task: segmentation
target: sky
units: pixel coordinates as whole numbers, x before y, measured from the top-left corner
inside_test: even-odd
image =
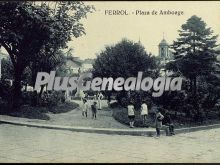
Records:
[[[106,1],[108,2],[100,1],[86,1],[85,4],[92,5],[97,9],[94,13],[89,13],[87,19],[82,20],[86,33],[87,34],[78,38],[74,38],[68,45],[74,49],[73,55],[82,58],[80,59],[93,58],[104,49],[106,45],[113,45],[125,38],[137,42],[140,40],[146,51],[158,56],[158,45],[163,38],[163,34],[168,43],[171,44],[178,36],[178,31],[185,22],[189,18],[193,15],[200,17],[207,23],[207,27],[211,27],[215,35],[220,33],[220,2],[216,1],[205,2],[191,1],[175,1],[177,2],[169,1],[140,1],[136,2],[128,1]],[[183,15],[136,15],[136,10],[148,11],[151,12],[154,10],[160,12],[160,10],[165,11],[169,10],[172,11],[183,11]],[[105,10],[126,10],[130,15],[105,15]],[[218,39],[218,43],[220,43],[220,36]]]
[[[72,38],[72,41],[68,43],[69,48],[73,48],[73,56],[83,59],[90,58],[96,58],[96,55],[104,49],[106,45],[113,45],[119,42],[124,38],[137,42],[140,41],[148,53],[150,52],[154,55],[158,55],[158,45],[163,38],[163,36],[170,45],[178,36],[178,31],[181,27],[192,15],[196,15],[200,17],[207,23],[207,27],[211,27],[215,35],[220,33],[220,1],[147,1],[103,1],[84,1],[85,4],[92,5],[96,8],[96,11],[88,14],[87,19],[82,19],[81,22],[84,26],[86,34],[78,38]],[[169,10],[172,11],[183,11],[183,15],[177,16],[179,15],[136,15],[136,10],[147,11],[151,12],[154,11],[160,12],[160,10],[165,11]],[[105,10],[126,10],[129,15],[105,15]],[[217,42],[220,43],[220,35]]]

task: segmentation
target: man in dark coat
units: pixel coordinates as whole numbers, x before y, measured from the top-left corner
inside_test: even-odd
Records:
[[[171,119],[171,117],[167,109],[166,111],[165,109],[164,118],[162,121],[162,124],[169,127],[170,136],[171,135],[175,135],[174,131],[174,127],[173,122]]]

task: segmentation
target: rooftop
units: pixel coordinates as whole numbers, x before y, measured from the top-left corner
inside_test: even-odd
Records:
[[[159,46],[164,45],[168,45],[167,41],[163,38],[159,45]]]

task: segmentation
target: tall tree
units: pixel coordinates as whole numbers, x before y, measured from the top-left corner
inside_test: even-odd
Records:
[[[119,78],[117,77],[122,77],[126,79],[129,77],[135,77],[137,76],[139,71],[143,71],[143,77],[148,76],[155,77],[157,72],[156,73],[154,69],[158,67],[156,67],[156,62],[155,58],[146,52],[144,47],[139,43],[137,43],[130,41],[126,39],[123,39],[123,40],[115,45],[111,46],[106,46],[105,50],[102,51],[97,57],[93,65],[94,71],[93,69],[93,73],[94,77],[111,77],[114,79]],[[129,94],[125,91],[120,91],[122,92],[117,92],[119,104],[121,101],[122,97],[125,97]],[[112,93],[116,93],[114,91],[110,91],[105,93],[109,98]],[[135,93],[133,96],[136,97]],[[131,92],[134,93],[136,92]],[[139,97],[139,92],[138,95]]]
[[[209,73],[215,69],[213,65],[216,61],[216,57],[219,52],[214,49],[217,45],[216,43],[218,35],[213,35],[211,28],[207,28],[206,23],[200,18],[194,15],[188,19],[186,23],[181,26],[181,30],[179,30],[179,38],[175,41],[171,47],[174,51],[174,61],[170,62],[166,67],[171,70],[180,72],[184,76],[190,80],[191,88],[194,94],[196,94],[197,88],[197,80],[198,76],[210,74]]]
[[[97,57],[93,65],[94,70],[93,71],[94,76],[106,77],[110,77],[115,78],[122,77],[127,78],[133,76],[137,76],[138,72],[141,71],[148,73],[152,73],[152,69],[156,69],[156,62],[153,56],[152,56],[146,52],[144,47],[141,44],[130,41],[126,39],[121,40],[118,44],[111,46],[106,46],[105,50],[102,51]]]
[[[16,109],[20,105],[21,87],[22,73],[24,72],[25,68],[29,66],[31,62],[36,63],[35,59],[46,56],[51,56],[61,48],[66,48],[68,40],[69,42],[72,36],[77,37],[85,33],[83,26],[80,22],[80,18],[86,17],[86,13],[90,11],[91,7],[86,5],[82,2],[53,2],[52,8],[50,3],[43,2],[39,3],[23,1],[24,2],[11,2],[0,2],[0,46],[3,46],[7,51],[11,59],[13,65],[14,71],[14,75],[12,103],[12,109]]]

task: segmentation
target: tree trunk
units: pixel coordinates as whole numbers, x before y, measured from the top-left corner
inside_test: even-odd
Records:
[[[46,85],[42,85],[38,96],[39,98],[40,99],[43,92],[43,90],[45,86]]]
[[[15,77],[13,84],[12,99],[12,104],[11,104],[12,106],[11,110],[14,111],[20,110],[19,109],[21,104],[21,87],[22,89],[21,82],[21,76],[22,72],[20,71],[15,71],[15,75],[14,79]]]

